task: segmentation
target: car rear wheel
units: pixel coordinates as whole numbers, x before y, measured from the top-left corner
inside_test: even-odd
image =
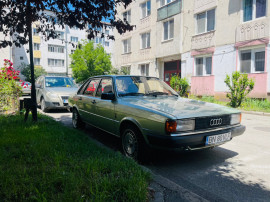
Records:
[[[46,103],[44,98],[42,98],[41,101],[41,110],[44,112],[48,112],[48,107],[47,109]]]
[[[72,111],[72,121],[73,127],[77,129],[82,128],[85,126],[85,123],[82,121],[78,112],[77,109],[74,108]]]
[[[132,125],[127,125],[123,130],[121,138],[122,142],[122,149],[123,153],[126,157],[134,159],[135,161],[139,161],[140,163],[144,163],[148,160],[150,152],[150,150],[148,146],[146,144],[141,133],[140,132],[136,127]]]

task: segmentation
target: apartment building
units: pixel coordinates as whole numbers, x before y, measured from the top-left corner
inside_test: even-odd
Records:
[[[6,48],[0,48],[0,67],[3,67],[4,61],[4,59],[8,59],[11,60],[12,56],[12,51],[11,47],[7,46]],[[0,41],[4,40],[6,36],[1,32],[0,33]]]
[[[148,1],[140,0],[133,3],[125,9],[122,7],[117,8],[119,14],[119,18],[125,18],[137,27],[131,32],[120,35],[115,32],[116,37],[114,59],[117,67],[126,66],[130,66],[131,74],[157,76],[169,83],[171,77],[176,74],[189,79],[191,87],[191,93],[197,95],[209,95],[223,98],[228,90],[224,82],[226,74],[230,74],[234,71],[239,71],[243,73],[248,73],[248,76],[255,79],[255,86],[250,96],[253,97],[265,98],[270,96],[270,81],[269,74],[270,70],[269,57],[269,19],[270,8],[268,0],[166,0]],[[144,49],[144,33],[150,33],[149,37],[150,41],[148,47]],[[147,12],[145,17],[145,4]]]
[[[87,39],[87,34],[86,30],[81,30],[75,27],[71,27],[65,26],[64,29],[60,26],[56,25],[56,32],[59,38],[46,40],[46,38],[41,34],[37,32],[37,28],[40,24],[38,21],[32,24],[33,30],[33,43],[34,65],[37,66],[42,66],[49,75],[72,75],[72,70],[70,67],[71,60],[70,55],[74,53],[75,50],[78,43],[79,42]],[[29,64],[29,54],[27,51],[29,48],[27,44],[21,47],[13,47],[12,56],[14,63],[14,67],[18,68],[22,63]],[[112,48],[113,44],[112,40],[107,39],[106,37],[102,39],[97,36],[94,40],[94,44],[101,44],[104,48],[107,53],[110,54],[112,53]],[[56,20],[53,13],[47,10],[47,15],[51,17],[52,20]],[[111,34],[112,30],[108,28],[103,30],[99,30],[106,33]]]

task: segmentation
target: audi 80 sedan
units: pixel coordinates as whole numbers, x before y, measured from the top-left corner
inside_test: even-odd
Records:
[[[124,155],[139,161],[144,161],[147,157],[152,148],[175,150],[195,150],[215,147],[230,141],[234,137],[243,134],[245,130],[245,126],[241,125],[241,114],[238,110],[210,103],[202,102],[180,97],[173,89],[160,79],[154,77],[136,76],[122,76],[100,76],[89,78],[80,88],[77,93],[69,98],[69,104],[72,109],[72,123],[75,128],[83,127],[85,123],[89,124],[121,138],[122,148]]]

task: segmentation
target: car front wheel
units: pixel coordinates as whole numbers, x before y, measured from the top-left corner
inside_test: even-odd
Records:
[[[85,125],[83,121],[82,121],[78,112],[77,109],[74,108],[72,111],[72,121],[73,127],[77,129],[79,128],[83,128]]]
[[[125,127],[122,133],[121,140],[122,138],[122,150],[124,155],[135,160],[135,161],[139,161],[141,163],[146,163],[144,162],[148,161],[149,153],[150,151],[144,140],[142,135],[138,129],[132,125],[128,125],[130,126]]]
[[[42,98],[41,103],[41,110],[44,112],[48,112],[48,110],[46,106],[46,103],[44,98]]]

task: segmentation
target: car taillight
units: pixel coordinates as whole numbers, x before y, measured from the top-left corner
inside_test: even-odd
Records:
[[[175,132],[176,132],[177,124],[177,122],[173,120],[167,120],[166,123],[166,132],[170,133]]]

